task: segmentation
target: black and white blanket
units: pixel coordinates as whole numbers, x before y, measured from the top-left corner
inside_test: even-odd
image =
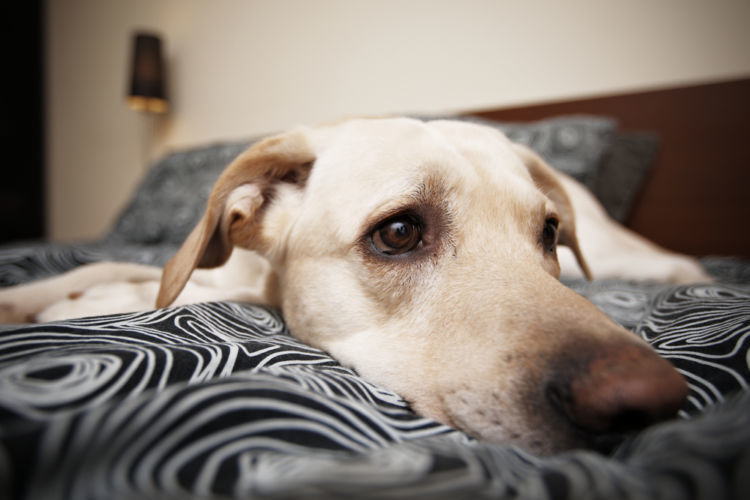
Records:
[[[0,498],[350,498],[354,497],[579,499],[584,498],[750,498],[750,274],[750,264],[730,259],[704,259],[706,268],[717,277],[717,284],[674,287],[617,282],[567,283],[619,322],[647,340],[685,375],[690,385],[690,396],[678,419],[646,429],[607,457],[582,449],[543,459],[507,445],[478,442],[459,432],[413,413],[399,395],[370,383],[319,350],[306,346],[290,336],[278,311],[261,306],[223,302],[0,329]],[[152,171],[110,235],[102,241],[72,246],[39,244],[0,248],[0,284],[13,284],[59,272],[87,262],[110,258],[162,264],[184,237],[156,216],[168,205],[187,231],[201,210],[153,193],[176,191],[172,168],[209,177],[245,146],[235,144],[173,154]]]

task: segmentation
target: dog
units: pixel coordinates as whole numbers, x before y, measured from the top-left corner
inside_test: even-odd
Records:
[[[483,440],[514,444],[541,455],[579,447],[603,448],[622,434],[674,416],[687,396],[687,384],[681,375],[643,341],[608,318],[598,308],[560,282],[561,266],[565,275],[684,283],[710,280],[694,259],[664,250],[613,221],[583,185],[554,170],[529,148],[513,143],[494,128],[458,121],[391,118],[351,120],[315,128],[299,128],[261,141],[236,158],[217,180],[200,221],[164,269],[128,263],[100,263],[83,266],[61,276],[0,290],[0,319],[7,321],[47,321],[92,314],[139,310],[209,300],[254,302],[280,307],[291,332],[300,340],[325,351],[369,380],[397,392],[419,413]]]

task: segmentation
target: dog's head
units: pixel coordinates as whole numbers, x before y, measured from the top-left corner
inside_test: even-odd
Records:
[[[217,267],[227,260],[234,245],[257,251],[269,260],[279,277],[279,302],[291,331],[302,340],[327,351],[369,379],[397,391],[421,413],[482,438],[519,444],[541,454],[594,443],[599,439],[674,414],[686,394],[683,377],[631,333],[616,325],[587,300],[560,284],[556,245],[569,245],[585,272],[589,273],[578,248],[572,205],[553,172],[538,156],[487,127],[451,121],[422,122],[408,119],[357,120],[317,129],[295,131],[260,142],[235,160],[217,181],[202,219],[164,271],[158,305],[166,306],[176,298],[195,267]]]

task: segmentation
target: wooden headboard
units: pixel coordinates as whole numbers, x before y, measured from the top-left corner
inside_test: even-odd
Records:
[[[668,248],[693,255],[734,255],[750,258],[750,78],[733,81],[682,87],[469,113],[476,116],[503,121],[531,121],[558,115],[573,114],[590,114],[616,117],[620,130],[656,132],[660,139],[660,149],[654,166],[626,222],[627,226]]]

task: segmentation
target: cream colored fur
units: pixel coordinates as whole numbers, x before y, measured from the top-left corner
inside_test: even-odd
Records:
[[[58,277],[0,291],[0,319],[51,321],[83,315],[127,311],[209,300],[234,300],[279,305],[294,336],[325,351],[366,378],[398,392],[419,412],[484,439],[517,443],[544,454],[580,444],[577,435],[549,407],[541,390],[557,367],[589,348],[602,351],[643,344],[557,280],[561,270],[555,252],[546,251],[540,241],[547,218],[558,218],[560,243],[568,246],[560,256],[564,275],[580,275],[587,262],[594,277],[685,282],[710,280],[694,260],[665,251],[612,221],[589,193],[575,181],[550,169],[539,157],[490,128],[451,121],[420,122],[407,119],[352,120],[327,127],[297,130],[262,142],[234,161],[216,184],[203,219],[165,269],[158,295],[160,272],[154,268],[122,263],[93,264]],[[422,247],[404,257],[379,255],[371,239],[378,223],[405,212],[419,214],[426,228]],[[196,266],[219,267],[192,272]]]

